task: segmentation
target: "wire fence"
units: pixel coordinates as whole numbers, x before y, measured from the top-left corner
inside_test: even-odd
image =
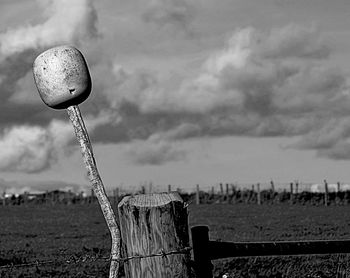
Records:
[[[24,263],[13,263],[2,265],[0,265],[0,270],[10,270],[16,268],[21,268],[36,267],[55,264],[59,264],[63,265],[64,264],[68,265],[72,264],[89,263],[98,261],[102,261],[107,262],[111,261],[111,257],[96,255],[89,254],[86,254],[82,255],[72,255],[65,257],[59,258],[61,259],[39,260],[31,261]]]

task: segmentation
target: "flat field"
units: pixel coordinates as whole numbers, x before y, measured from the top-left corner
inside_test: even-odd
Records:
[[[109,234],[101,213],[97,205],[64,205],[46,206],[12,206],[0,207],[0,277],[108,277],[110,242]],[[280,205],[214,204],[210,205],[189,205],[189,225],[208,225],[210,229],[210,240],[235,241],[309,240],[324,239],[350,239],[350,206],[324,206]],[[215,277],[222,277],[223,273],[228,273],[232,278],[263,277],[306,277],[313,278],[330,277],[350,277],[350,271],[349,255],[299,256],[227,259],[214,261],[214,267]]]

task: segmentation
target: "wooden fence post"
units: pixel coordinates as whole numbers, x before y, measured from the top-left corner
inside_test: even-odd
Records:
[[[328,206],[328,201],[329,203],[328,199],[329,201],[328,194],[328,184],[326,180],[324,180],[325,189],[324,202],[325,206]]]
[[[257,183],[257,204],[260,205],[261,205],[261,194],[260,187],[260,183]]]
[[[226,183],[226,195],[225,199],[226,197],[226,202],[229,203],[229,185],[230,184]]]
[[[196,187],[196,205],[199,205],[200,203],[200,195],[199,184],[197,184]]]
[[[148,193],[153,193],[153,183],[151,182],[149,182],[148,187]]]
[[[231,184],[231,188],[232,194],[231,201],[232,203],[236,203],[236,196],[237,198],[236,193],[236,189],[234,184]]]
[[[3,194],[2,198],[3,197],[2,201],[2,205],[5,206],[6,204],[6,190],[4,190],[2,196]]]
[[[270,199],[272,200],[272,204],[275,203],[275,185],[273,180],[270,181],[271,187],[271,192]]]
[[[295,184],[295,194],[298,195],[299,191],[299,181],[296,181]]]
[[[177,192],[168,193],[150,194],[130,196],[124,197],[118,206],[119,215],[122,239],[124,267],[126,278],[162,278],[166,277],[187,278],[191,278],[191,261],[188,230],[188,220],[187,207]]]
[[[95,196],[94,191],[95,190],[91,189],[91,193],[90,197],[91,199],[91,203],[94,203],[95,201]]]
[[[114,205],[117,206],[119,201],[119,189],[118,187],[113,190],[113,195]]]
[[[274,195],[275,192],[275,187],[274,182],[272,179],[270,182],[271,186],[271,190]]]
[[[210,255],[208,251],[209,249],[209,228],[206,226],[196,226],[191,228],[193,252],[195,264],[194,266],[195,268],[196,278],[212,278],[213,276],[212,274],[213,266],[211,262]]]
[[[290,204],[293,204],[293,183],[290,183]]]
[[[168,193],[172,192],[171,191],[171,184],[168,184]]]
[[[340,203],[340,182],[337,182],[337,186],[336,197],[336,204],[339,205]]]
[[[221,182],[220,184],[220,203],[223,202],[224,196],[223,184]]]

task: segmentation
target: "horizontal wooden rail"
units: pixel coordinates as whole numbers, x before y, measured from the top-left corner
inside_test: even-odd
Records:
[[[233,242],[221,242],[209,241],[208,248],[209,248],[208,252],[211,260],[230,257],[240,257],[263,256],[276,256],[295,255],[318,254],[348,253],[350,253],[350,240],[342,241],[335,240],[333,241],[321,240],[323,241],[303,241],[269,242],[241,242],[237,243]]]
[[[350,253],[350,240],[330,240],[296,241],[264,242],[227,242],[209,241],[209,230],[207,226],[196,226],[191,229],[192,235],[193,249],[196,273],[199,278],[212,278],[212,267],[211,260],[233,257],[271,256],[300,255],[346,253]]]

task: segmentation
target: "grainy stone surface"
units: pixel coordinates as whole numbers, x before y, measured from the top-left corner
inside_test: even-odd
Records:
[[[33,65],[33,71],[35,82],[41,98],[49,107],[60,109],[65,109],[72,105],[77,105],[84,101],[89,95],[91,91],[92,83],[87,64],[81,52],[73,46],[58,46],[45,51],[36,58]]]

